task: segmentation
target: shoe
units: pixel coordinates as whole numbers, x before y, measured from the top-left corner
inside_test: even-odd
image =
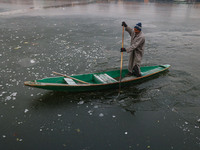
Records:
[[[141,77],[142,75],[141,74],[137,74],[134,72],[133,71],[132,75],[137,77]]]
[[[133,75],[133,73],[129,72],[124,76],[128,77]]]

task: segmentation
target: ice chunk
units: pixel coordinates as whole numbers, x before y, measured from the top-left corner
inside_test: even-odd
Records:
[[[99,117],[103,117],[104,115],[105,114],[101,113],[100,112]]]
[[[88,112],[91,116],[93,111],[91,110],[90,110]]]
[[[31,61],[30,59],[30,63],[35,63],[35,60],[32,59]]]
[[[21,49],[21,46],[18,46],[14,48],[16,50]]]
[[[10,95],[11,96],[16,96],[17,94],[17,92],[15,92]]]
[[[6,100],[11,100],[11,96],[7,96],[5,100],[8,101]]]
[[[17,138],[16,141],[21,142],[23,141],[23,139]]]
[[[84,104],[84,101],[79,101],[78,104],[80,105]]]
[[[24,113],[26,113],[30,110],[26,109],[25,108]]]

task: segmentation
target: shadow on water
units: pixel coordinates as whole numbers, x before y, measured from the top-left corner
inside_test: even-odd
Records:
[[[147,100],[145,100],[140,98],[143,93],[145,93],[146,89],[140,89],[136,87],[138,86],[133,86],[129,87],[124,87],[119,97],[117,97],[118,95],[118,90],[113,90],[113,89],[105,91],[92,92],[82,93],[77,93],[57,92],[49,92],[42,96],[33,100],[32,104],[31,102],[31,107],[35,109],[47,108],[58,107],[71,107],[79,105],[88,104],[94,104],[112,107],[117,106],[118,106],[124,110],[133,114],[135,113],[135,110],[133,106],[135,103],[139,103],[145,101]]]

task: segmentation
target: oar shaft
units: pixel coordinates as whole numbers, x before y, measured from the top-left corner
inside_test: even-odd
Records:
[[[121,52],[121,59],[120,72],[119,86],[119,94],[121,90],[121,84],[122,74],[123,60],[123,52]],[[123,25],[122,34],[122,49],[124,46],[124,27]]]
[[[120,73],[120,78],[119,89],[119,93],[121,90],[121,85],[122,73],[123,59],[123,52],[121,52],[121,60]]]
[[[123,25],[122,37],[122,48],[124,48],[124,27]]]
[[[52,73],[63,76],[77,81],[85,84],[90,84],[90,83],[77,79],[70,76],[65,75],[60,73],[54,72]]]

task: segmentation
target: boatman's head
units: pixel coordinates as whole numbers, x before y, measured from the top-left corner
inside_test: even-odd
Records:
[[[135,33],[139,33],[142,29],[142,22],[141,24],[140,22],[136,24],[134,28]]]

